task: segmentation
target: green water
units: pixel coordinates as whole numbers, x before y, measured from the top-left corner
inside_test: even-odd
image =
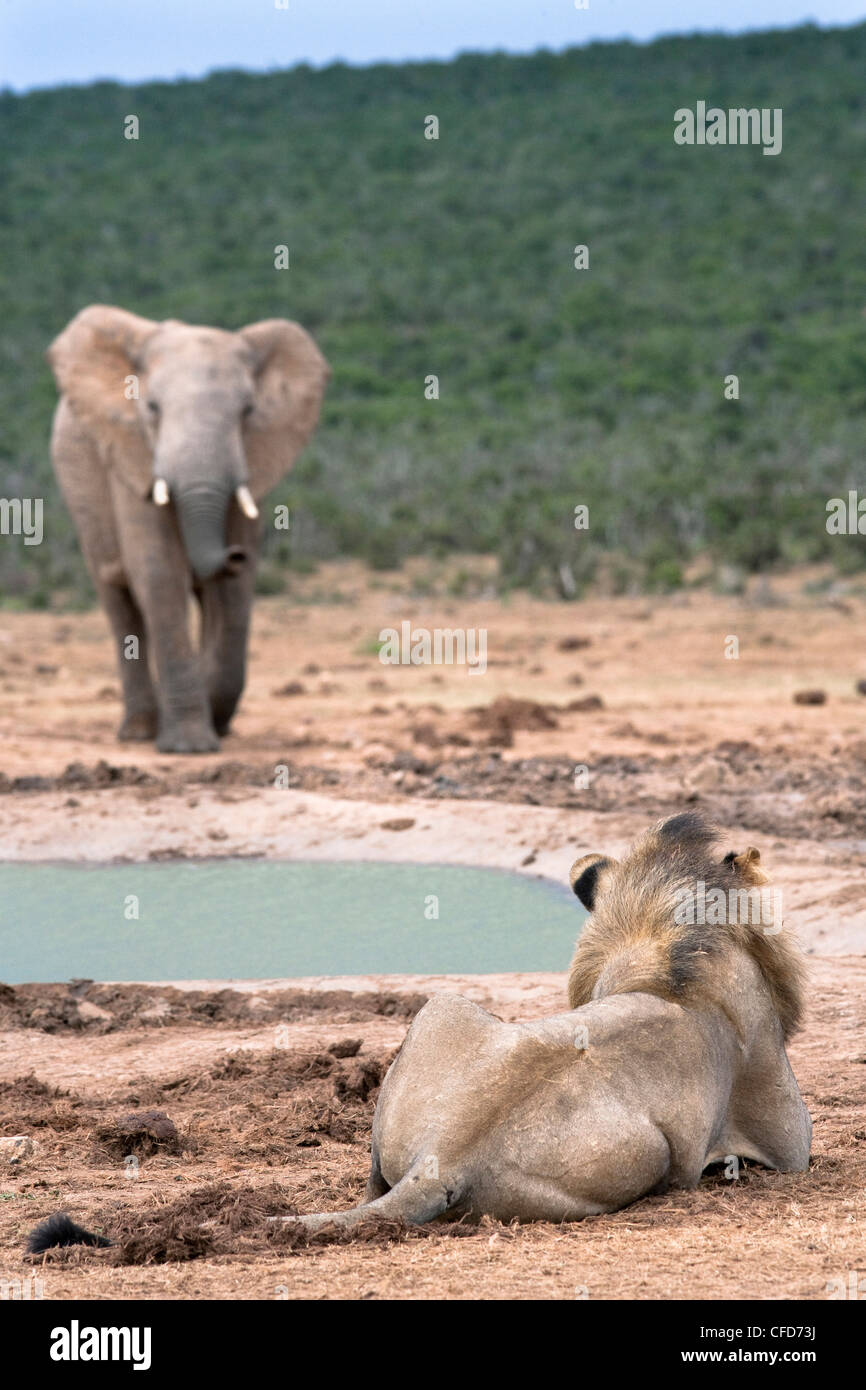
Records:
[[[461,867],[370,863],[222,862],[83,866],[0,864],[0,978],[8,983],[61,981],[76,977],[130,981],[211,978],[263,978],[372,973],[484,973],[521,970],[565,970],[585,913],[567,888],[501,871]]]

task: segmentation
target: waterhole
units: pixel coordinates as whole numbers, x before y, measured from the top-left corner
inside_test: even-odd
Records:
[[[566,887],[513,873],[481,868],[374,863],[219,861],[93,866],[0,864],[2,912],[0,978],[9,983],[64,981],[73,978],[126,981],[295,977],[322,975],[393,973],[478,973],[565,970],[585,912]]]

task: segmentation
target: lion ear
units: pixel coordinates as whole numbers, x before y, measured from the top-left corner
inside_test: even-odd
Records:
[[[112,306],[92,305],[79,312],[53,342],[46,353],[61,393],[67,398],[76,417],[93,436],[106,463],[115,468],[140,496],[148,496],[152,482],[151,452],[140,423],[137,407],[139,356],[145,342],[160,326],[155,322]]]
[[[258,500],[265,495],[289,470],[315,429],[325,388],[330,375],[330,368],[312,338],[298,324],[282,319],[270,319],[245,327],[239,331],[252,354],[256,391],[254,408],[244,432],[244,443],[251,489]]]
[[[768,882],[768,876],[760,866],[761,855],[758,849],[750,845],[745,851],[739,853],[732,851],[725,855],[722,862],[740,875],[743,879],[754,884],[760,884]]]
[[[596,853],[584,856],[573,863],[569,876],[571,889],[589,911],[593,911],[605,873],[616,865],[617,861]]]

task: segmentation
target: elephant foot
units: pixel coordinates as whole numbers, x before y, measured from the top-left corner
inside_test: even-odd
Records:
[[[177,723],[164,726],[160,731],[156,744],[158,751],[165,753],[205,753],[217,751],[219,747],[219,739],[213,728],[200,722],[183,724]]]
[[[238,697],[235,693],[225,697],[211,695],[210,702],[210,709],[213,725],[220,737],[227,735],[238,704]]]
[[[145,711],[126,715],[118,731],[118,739],[122,741],[133,741],[150,742],[156,737],[158,721],[156,712]]]

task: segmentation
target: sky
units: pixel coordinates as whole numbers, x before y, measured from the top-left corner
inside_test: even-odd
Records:
[[[108,78],[128,82],[202,75],[214,69],[232,67],[260,71],[306,61],[317,66],[339,59],[353,64],[449,57],[463,51],[531,52],[541,47],[557,49],[598,39],[631,38],[644,41],[663,34],[703,31],[742,32],[750,29],[787,28],[809,20],[824,25],[846,25],[866,18],[866,0],[619,0],[0,0],[0,85],[17,91]]]

